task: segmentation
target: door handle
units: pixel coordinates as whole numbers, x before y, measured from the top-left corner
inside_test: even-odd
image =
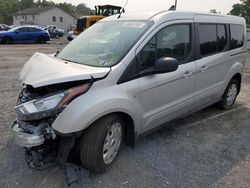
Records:
[[[205,72],[208,68],[207,66],[202,66],[201,68],[201,72]]]
[[[189,78],[193,73],[190,71],[186,71],[184,75],[184,78]]]

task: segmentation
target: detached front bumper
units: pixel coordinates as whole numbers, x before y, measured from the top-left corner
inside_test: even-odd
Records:
[[[42,145],[45,141],[45,137],[43,133],[42,134],[43,130],[40,131],[40,133],[33,133],[33,134],[25,132],[23,128],[19,125],[17,121],[14,121],[14,122],[11,127],[11,128],[15,143],[23,147],[25,147],[29,148],[38,146]]]
[[[26,160],[27,165],[31,168],[41,170],[53,165],[58,162],[62,168],[65,168],[70,152],[75,144],[76,138],[80,137],[81,132],[73,134],[67,135],[57,135],[52,128],[50,123],[45,120],[38,122],[26,122],[21,120],[17,120],[12,124],[11,129],[15,143],[20,146],[25,148]]]

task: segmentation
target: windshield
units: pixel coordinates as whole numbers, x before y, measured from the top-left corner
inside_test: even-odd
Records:
[[[139,38],[149,27],[149,22],[131,21],[113,21],[111,22],[103,22],[97,23],[85,31],[79,36],[65,47],[58,55],[58,57],[64,60],[86,65],[98,67],[110,67],[118,63],[118,62],[127,52]]]
[[[12,28],[7,31],[12,32],[13,32],[17,30],[19,27],[15,27],[13,28]]]

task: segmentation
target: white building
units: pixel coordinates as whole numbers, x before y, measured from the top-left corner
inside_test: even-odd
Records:
[[[61,9],[57,7],[40,7],[36,8],[29,8],[21,11],[13,15],[13,24],[16,25],[37,25],[44,26],[51,25],[55,25],[59,28],[66,30],[64,31],[69,31],[72,26],[73,26],[75,22],[75,18]]]

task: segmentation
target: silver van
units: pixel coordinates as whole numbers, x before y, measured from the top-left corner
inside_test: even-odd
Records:
[[[70,43],[60,52],[54,55],[47,55],[39,53],[34,54],[24,67],[20,74],[23,85],[16,108],[17,119],[11,127],[16,143],[25,148],[29,166],[42,169],[45,164],[43,157],[52,154],[62,166],[73,157],[78,157],[85,168],[98,173],[103,172],[109,168],[116,158],[123,141],[133,147],[138,138],[160,127],[166,122],[189,114],[216,103],[223,109],[228,109],[232,107],[240,91],[243,71],[247,53],[246,24],[244,19],[239,17],[213,14],[204,14],[180,11],[171,11],[130,13],[122,14],[121,17],[113,16],[103,19],[83,33]]]

